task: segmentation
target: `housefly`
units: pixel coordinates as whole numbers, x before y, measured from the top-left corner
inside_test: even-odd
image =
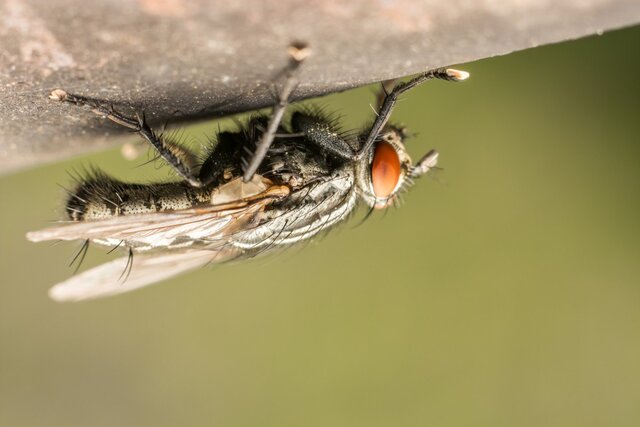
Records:
[[[83,251],[92,243],[112,248],[124,248],[129,254],[74,276],[54,286],[49,294],[56,301],[76,301],[124,293],[206,265],[248,258],[307,240],[347,219],[361,203],[372,209],[383,209],[393,204],[400,192],[436,165],[438,154],[433,149],[414,165],[404,148],[405,130],[387,123],[399,95],[430,79],[460,81],[469,77],[466,72],[443,68],[428,71],[384,93],[373,124],[356,133],[342,133],[336,120],[332,120],[319,110],[299,108],[283,121],[288,99],[295,86],[292,72],[304,58],[301,48],[292,50],[288,77],[271,116],[255,115],[236,132],[219,132],[203,160],[168,137],[153,131],[142,116],[132,118],[91,100],[59,90],[52,92],[53,99],[90,108],[96,113],[133,130],[149,142],[181,179],[177,182],[146,184],[124,183],[96,170],[79,181],[69,195],[65,206],[68,220],[46,229],[28,233],[26,238],[35,242],[51,240],[84,241]]]

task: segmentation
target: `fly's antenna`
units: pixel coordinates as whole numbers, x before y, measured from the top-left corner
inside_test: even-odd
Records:
[[[438,160],[439,153],[435,150],[431,150],[426,154],[425,154],[421,160],[414,166],[412,168],[410,172],[410,178],[417,178],[423,175],[432,169],[436,167]]]

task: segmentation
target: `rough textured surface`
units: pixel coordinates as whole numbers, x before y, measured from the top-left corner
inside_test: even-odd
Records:
[[[461,0],[443,1],[388,0],[316,1],[297,0],[229,2],[216,4],[203,0],[96,0],[89,6],[78,0],[5,0],[0,5],[0,154],[4,173],[122,142],[112,136],[125,132],[100,118],[46,98],[52,89],[58,88],[109,102],[121,108],[145,109],[152,122],[183,121],[254,109],[273,103],[273,81],[286,62],[286,46],[293,40],[307,40],[314,52],[301,71],[301,83],[293,96],[297,99],[338,91],[381,80],[412,74],[425,69],[475,60],[588,35],[640,22],[640,3],[636,0],[514,0],[470,2]]]

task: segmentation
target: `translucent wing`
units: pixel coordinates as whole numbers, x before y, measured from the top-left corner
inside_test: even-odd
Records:
[[[27,239],[34,242],[57,240],[111,239],[115,241],[141,241],[148,239],[159,245],[178,236],[209,238],[227,231],[230,226],[238,227],[242,219],[247,219],[266,205],[270,200],[264,199],[250,204],[240,203],[234,205],[212,206],[207,209],[190,209],[165,213],[158,213],[116,217],[104,220],[94,221],[61,223],[55,226],[41,230],[27,233]]]
[[[192,209],[137,215],[127,215],[96,221],[66,222],[43,230],[27,233],[27,239],[36,242],[50,240],[91,240],[116,245],[123,241],[134,247],[138,244],[144,244],[147,250],[156,246],[166,248],[164,252],[137,253],[131,258],[127,257],[119,258],[86,271],[54,286],[50,291],[51,298],[57,301],[77,301],[124,293],[174,276],[213,262],[223,262],[238,256],[238,250],[226,243],[235,232],[248,226],[265,207],[274,200],[289,195],[289,187],[272,185],[269,180],[259,177],[248,183],[243,183],[240,179],[231,181],[212,192],[212,204]],[[175,239],[183,237],[206,242],[207,248],[184,248],[168,247]]]
[[[131,291],[169,278],[205,265],[211,262],[221,262],[229,259],[238,254],[234,248],[227,248],[214,251],[210,250],[193,250],[173,251],[155,254],[137,254],[131,259],[122,257],[88,270],[56,285],[50,289],[49,294],[51,298],[58,302],[79,301],[109,296]]]
[[[247,185],[235,180],[218,189],[212,198],[217,203],[202,207],[177,211],[115,217],[99,221],[73,222],[62,223],[46,229],[27,233],[26,238],[34,242],[53,240],[69,240],[108,239],[114,242],[127,241],[148,244],[152,246],[166,246],[178,237],[186,237],[194,239],[214,239],[222,235],[227,235],[243,225],[273,200],[287,195],[289,191],[288,187],[280,186],[268,186],[263,183],[258,187],[251,188],[251,193],[247,193]]]

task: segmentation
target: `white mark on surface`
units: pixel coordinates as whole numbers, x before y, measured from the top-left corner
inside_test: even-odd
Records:
[[[42,19],[21,0],[5,0],[4,12],[1,17],[3,26],[1,33],[17,32],[20,36],[19,51],[22,61],[35,64],[49,72],[68,67],[72,67],[76,65],[72,56],[66,52],[55,36],[48,30],[46,21]]]
[[[143,11],[151,15],[176,18],[185,17],[188,13],[189,2],[185,2],[180,0],[138,0],[138,3]]]
[[[225,36],[221,35],[220,36],[213,38],[208,39],[205,44],[206,48],[211,51],[217,53],[229,55],[233,55],[236,53],[236,49],[229,40],[225,40]]]

